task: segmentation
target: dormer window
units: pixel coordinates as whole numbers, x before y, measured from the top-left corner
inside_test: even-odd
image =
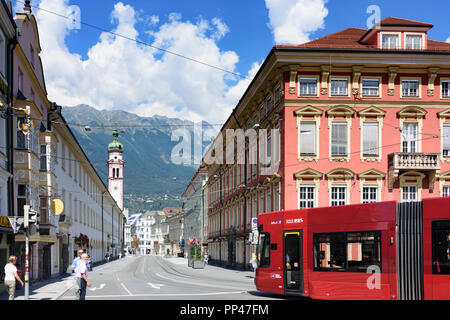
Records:
[[[399,42],[399,38],[398,35],[389,34],[386,34],[382,35],[382,49],[396,49],[400,46],[398,46]]]
[[[422,35],[406,35],[405,38],[405,49],[414,50],[418,50],[422,49]]]

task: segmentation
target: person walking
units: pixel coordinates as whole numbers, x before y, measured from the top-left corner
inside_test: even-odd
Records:
[[[85,300],[86,293],[87,289],[87,287],[90,287],[90,283],[88,280],[88,270],[86,264],[86,262],[88,258],[88,254],[84,253],[81,255],[81,259],[78,263],[76,269],[76,277],[78,286],[80,289],[80,294],[78,299],[76,300]]]
[[[16,256],[11,255],[9,258],[9,263],[5,265],[4,270],[5,276],[4,280],[4,284],[6,289],[9,294],[9,300],[14,300],[15,293],[16,287],[16,280],[20,282],[23,288],[24,284],[23,282],[18,275],[16,266],[15,265],[17,260]]]
[[[90,255],[88,253],[88,258],[86,262],[86,265],[89,271],[92,271],[93,270],[92,265],[92,263]]]
[[[106,262],[108,263],[110,259],[110,255],[108,251],[105,256]]]
[[[81,257],[84,252],[82,249],[79,249],[78,252],[78,256],[74,258],[72,264],[73,271],[75,274],[77,266],[80,261],[82,261],[81,258]],[[77,300],[79,300],[80,294],[80,288],[77,281],[75,292],[75,296]]]

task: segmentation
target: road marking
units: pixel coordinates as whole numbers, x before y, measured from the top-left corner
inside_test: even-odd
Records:
[[[127,290],[128,295],[132,296],[132,294],[126,287],[123,283],[120,283],[122,287],[123,287],[126,292]]]
[[[165,285],[161,284],[154,284],[149,282],[148,285],[149,285],[156,289],[161,289],[159,288]]]
[[[104,295],[86,296],[86,299],[110,298],[127,297],[154,297],[169,296],[167,297],[174,296],[199,296],[220,295],[225,295],[236,294],[249,293],[246,291],[232,291],[228,292],[220,292],[200,293],[194,294],[190,293],[170,294],[159,294],[161,293],[155,294],[145,294],[123,295]],[[65,299],[73,299],[73,296],[66,296],[62,298]]]
[[[99,288],[93,288],[89,288],[90,291],[96,291],[98,289],[100,290],[104,288],[105,286],[105,284],[101,284]]]

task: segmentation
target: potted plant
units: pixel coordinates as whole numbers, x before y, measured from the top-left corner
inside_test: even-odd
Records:
[[[188,265],[189,267],[193,267],[193,265],[195,257],[195,245],[190,245],[189,250]]]
[[[204,269],[205,267],[205,263],[203,259],[202,258],[201,251],[201,247],[200,245],[196,245],[192,247],[195,247],[194,252],[195,250],[195,258],[193,262],[193,268],[196,269]]]

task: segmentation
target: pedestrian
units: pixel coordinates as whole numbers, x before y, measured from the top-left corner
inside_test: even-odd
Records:
[[[88,280],[88,270],[86,264],[86,262],[88,258],[88,254],[84,253],[83,253],[80,260],[77,265],[76,272],[76,277],[78,286],[80,289],[80,294],[78,299],[76,300],[85,300],[86,293],[87,287],[90,287],[90,283]]]
[[[110,259],[110,255],[108,251],[105,256],[106,262],[108,263]]]
[[[77,266],[80,261],[82,261],[81,258],[81,257],[84,252],[82,249],[79,249],[78,252],[78,256],[74,258],[73,262],[72,263],[72,268],[73,268],[72,272],[75,273],[76,271]],[[77,300],[79,299],[80,295],[80,288],[77,281],[75,292],[75,296]]]
[[[88,253],[88,258],[86,262],[86,265],[89,271],[92,271],[92,263],[90,255]]]
[[[23,282],[18,275],[16,266],[15,265],[17,260],[16,256],[11,255],[9,258],[9,263],[5,265],[4,270],[5,276],[4,280],[4,284],[6,289],[9,294],[9,300],[14,300],[15,293],[16,287],[16,280],[20,282],[23,288],[24,284]]]

